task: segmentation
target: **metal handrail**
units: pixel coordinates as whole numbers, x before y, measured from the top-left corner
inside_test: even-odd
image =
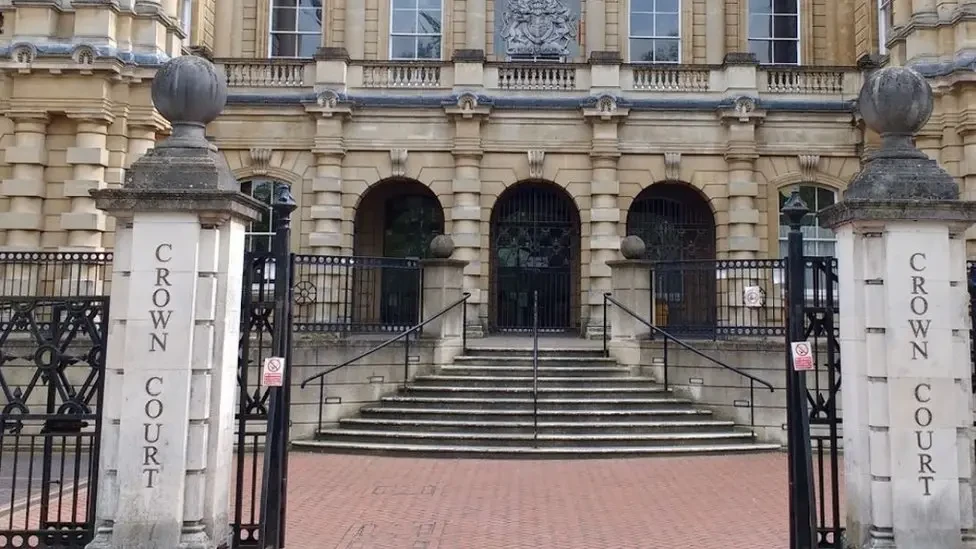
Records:
[[[538,290],[533,292],[533,441],[534,447],[538,448],[538,394],[539,390],[538,383],[539,351],[539,330],[538,307]]]
[[[368,356],[413,333],[418,331],[431,322],[442,316],[456,307],[465,303],[471,296],[471,292],[464,292],[461,298],[427,319],[400,333],[378,345],[337,366],[311,376],[307,378],[301,383],[300,387],[304,389],[308,383],[316,379],[321,378],[333,372],[349,365]],[[462,326],[462,330],[466,329]]]
[[[605,354],[609,352],[606,342],[607,338],[607,328],[606,303],[611,303],[652,330],[652,332],[662,335],[665,339],[664,379],[665,389],[668,389],[668,374],[667,343],[669,339],[685,349],[717,365],[734,372],[750,380],[750,419],[753,426],[755,425],[754,408],[754,385],[758,383],[768,388],[773,393],[775,388],[768,382],[729,365],[697,349],[643,318],[635,312],[612,297],[612,293],[606,292],[604,296],[604,346]]]

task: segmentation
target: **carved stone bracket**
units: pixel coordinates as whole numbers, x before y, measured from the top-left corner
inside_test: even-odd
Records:
[[[305,105],[306,112],[313,113],[317,113],[324,117],[343,116],[352,114],[352,104],[341,96],[335,90],[327,89],[320,92],[316,96],[316,101]]]
[[[491,105],[482,104],[477,95],[470,92],[464,92],[459,95],[455,104],[450,104],[444,107],[446,114],[466,119],[483,118],[488,116],[491,111]]]
[[[390,150],[391,166],[391,175],[395,177],[406,177],[406,167],[408,154],[408,150],[405,148],[395,148]]]
[[[798,161],[803,179],[806,181],[815,181],[820,159],[820,155],[798,155]]]
[[[720,109],[719,113],[723,122],[728,123],[735,121],[742,123],[746,123],[761,124],[766,115],[765,110],[759,108],[755,98],[747,96],[739,96],[733,102],[731,108],[726,108]]]
[[[584,117],[591,120],[614,121],[621,119],[629,115],[629,108],[623,107],[619,104],[617,98],[608,94],[598,96],[593,106],[588,106],[583,108],[583,113]]]
[[[542,150],[535,149],[527,151],[529,173],[529,177],[532,178],[539,179],[543,177],[545,152]]]
[[[260,175],[264,175],[268,173],[269,164],[272,154],[272,150],[268,148],[253,147],[249,151],[251,167],[254,173]]]
[[[677,152],[667,152],[664,154],[665,168],[665,179],[668,181],[680,181],[681,161],[681,153]]]

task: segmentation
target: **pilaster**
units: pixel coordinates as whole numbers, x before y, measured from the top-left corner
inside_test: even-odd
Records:
[[[74,10],[74,37],[80,41],[87,44],[113,47],[117,45],[116,35],[118,27],[119,6],[116,0],[73,0],[71,3]]]
[[[466,262],[463,268],[463,289],[471,294],[467,304],[467,319],[469,332],[473,335],[479,335],[486,324],[488,310],[487,295],[481,292],[481,264],[480,260],[482,211],[481,204],[481,159],[483,153],[481,143],[481,127],[490,114],[490,107],[479,105],[477,95],[466,93],[460,96],[456,104],[445,109],[446,113],[453,118],[455,127],[454,140],[452,152],[454,156],[453,205],[451,214],[452,226],[451,236],[456,247],[455,255],[458,260]]]
[[[7,246],[13,248],[24,248],[39,249],[41,245],[41,235],[44,227],[43,206],[47,193],[46,182],[44,174],[47,163],[47,144],[46,133],[49,120],[47,113],[39,112],[13,112],[6,115],[14,121],[14,145],[5,150],[5,161],[12,166],[12,178],[0,182],[0,193],[9,198],[9,211],[0,214],[0,230],[7,230]]]
[[[467,0],[466,5],[466,10],[464,14],[465,20],[465,48],[471,50],[487,50],[486,40],[488,31],[486,20],[487,4],[486,0]]]
[[[102,234],[106,229],[106,219],[104,214],[97,209],[89,192],[105,188],[105,171],[109,164],[109,151],[107,145],[107,136],[110,119],[75,115],[76,125],[75,146],[66,150],[66,163],[73,166],[73,178],[65,181],[63,186],[64,196],[71,201],[70,210],[61,214],[61,229],[68,232],[66,245],[71,249],[99,249],[102,245]]]
[[[366,2],[358,0],[345,0],[345,25],[344,29],[345,39],[345,48],[352,60],[361,60],[365,58],[366,27]]]
[[[345,153],[343,135],[345,121],[351,116],[352,108],[350,104],[340,102],[337,94],[329,91],[321,93],[315,105],[309,105],[306,110],[316,117],[316,133],[313,151],[316,161],[315,176],[312,183],[314,196],[310,214],[313,224],[313,230],[309,235],[309,243],[315,254],[330,255],[337,255],[341,253],[342,239],[342,164]]]
[[[13,12],[15,33],[13,42],[20,42],[45,41],[57,35],[61,16],[63,11],[59,4],[52,2],[36,2],[20,0],[11,0],[15,8]]]
[[[617,257],[620,241],[622,215],[618,204],[619,186],[618,162],[620,157],[618,135],[619,125],[629,113],[628,109],[620,107],[612,96],[607,95],[599,98],[595,106],[583,109],[583,114],[592,127],[591,162],[590,264],[589,268],[590,288],[586,301],[589,311],[586,332],[588,336],[602,337],[603,317],[603,294],[611,290],[611,269],[609,263]]]
[[[766,112],[756,108],[755,100],[750,97],[740,97],[735,100],[731,109],[721,111],[720,116],[727,130],[727,140],[725,158],[727,163],[729,180],[728,186],[729,202],[728,250],[730,259],[754,259],[760,250],[760,239],[758,235],[759,213],[756,202],[761,194],[761,190],[755,176],[755,162],[758,158],[756,135],[756,126],[762,123]]]

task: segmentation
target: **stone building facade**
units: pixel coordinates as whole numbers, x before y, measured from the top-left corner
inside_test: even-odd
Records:
[[[120,185],[127,167],[169,129],[150,103],[149,84],[160,61],[185,52],[211,57],[228,77],[229,107],[207,131],[248,193],[268,199],[275,185],[289,185],[299,205],[293,249],[316,255],[421,257],[434,233],[452,234],[458,258],[468,260],[463,285],[472,293],[467,322],[483,330],[524,328],[527,296],[539,290],[553,314],[545,321],[553,329],[592,331],[602,317],[602,293],[610,289],[609,261],[618,257],[621,236],[642,235],[651,259],[758,259],[782,257],[779,207],[788,191],[799,184],[813,209],[833,204],[875,141],[859,123],[854,102],[865,71],[880,63],[909,64],[931,78],[937,109],[917,144],[961,181],[971,199],[976,193],[976,142],[971,85],[976,2],[921,0],[539,0],[0,0],[0,245],[5,249],[88,250],[112,248],[112,221],[94,207],[89,190]],[[809,253],[832,255],[832,234],[810,223]],[[267,241],[268,220],[251,228],[250,246],[259,250]]]

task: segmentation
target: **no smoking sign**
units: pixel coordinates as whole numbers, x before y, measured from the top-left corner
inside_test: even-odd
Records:
[[[809,341],[791,342],[793,367],[795,371],[809,371],[815,369],[811,347]]]
[[[269,387],[281,387],[283,384],[283,380],[284,358],[280,357],[269,357],[264,360],[262,371],[262,385]]]

